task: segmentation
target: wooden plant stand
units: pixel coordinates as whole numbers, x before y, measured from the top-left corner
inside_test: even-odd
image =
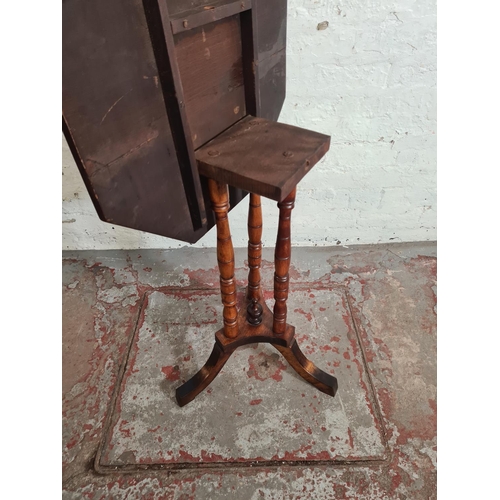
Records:
[[[291,251],[291,213],[294,206],[297,183],[329,149],[329,137],[318,133],[258,118],[247,116],[197,151],[196,157],[200,173],[209,178],[208,187],[217,227],[217,253],[223,309],[223,328],[216,332],[213,350],[205,365],[189,380],[176,390],[176,398],[179,405],[183,406],[190,402],[213,381],[237,347],[251,343],[266,342],[274,346],[302,378],[324,393],[334,396],[338,388],[337,379],[316,367],[301,351],[295,338],[295,328],[286,323]],[[228,217],[229,207],[228,184],[250,192],[248,223],[249,242],[248,247],[249,276],[246,297],[246,306],[237,310],[234,270],[234,252],[230,233]],[[275,303],[272,313],[262,297],[260,272],[262,248],[262,224],[261,195],[278,200],[279,222],[275,254],[274,295]]]

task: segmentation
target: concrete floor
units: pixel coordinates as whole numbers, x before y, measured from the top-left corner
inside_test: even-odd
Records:
[[[215,331],[222,325],[215,251],[208,249],[64,252],[63,259],[63,499],[192,499],[436,499],[436,244],[418,243],[346,248],[293,248],[288,322],[296,326],[296,336],[305,354],[324,370],[337,376],[340,388],[334,399],[321,393],[298,377],[276,350],[266,344],[239,348],[209,388],[186,407],[179,408],[173,399],[174,389],[197,371],[209,356]],[[267,301],[272,304],[273,250],[264,248],[263,277]],[[236,249],[236,276],[242,293],[245,280],[245,249]]]

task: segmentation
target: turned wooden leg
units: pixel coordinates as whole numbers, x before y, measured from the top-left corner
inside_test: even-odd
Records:
[[[236,299],[236,286],[234,276],[234,253],[228,221],[229,201],[227,184],[220,183],[209,178],[208,183],[210,197],[212,204],[212,208],[215,214],[217,230],[217,257],[220,275],[220,283],[223,308],[224,334],[227,338],[236,338],[238,334]]]
[[[211,354],[209,358],[205,364],[195,375],[176,390],[176,399],[180,407],[185,405],[191,401],[211,383],[220,371],[230,357],[231,352],[223,352],[219,345],[215,344]]]
[[[247,299],[251,301],[248,305],[246,318],[248,323],[255,326],[261,324],[262,320],[263,307],[259,302],[261,298],[261,292],[260,287],[261,277],[260,272],[262,253],[262,244],[261,240],[262,234],[262,223],[261,196],[251,193],[250,197],[248,219],[248,232],[249,236],[248,249],[248,259],[249,269],[247,293]]]
[[[247,298],[250,300],[255,299],[260,300],[260,283],[261,279],[260,272],[262,253],[262,244],[261,240],[262,234],[262,221],[261,196],[251,193],[250,198],[248,218],[248,233],[249,237],[248,248],[248,262],[249,268],[248,283]]]
[[[274,296],[275,302],[273,314],[273,332],[278,335],[284,335],[286,328],[287,307],[286,302],[288,297],[289,277],[289,271],[291,252],[291,213],[294,206],[296,192],[295,188],[283,201],[278,203],[279,213],[279,221],[278,232],[275,250]]]
[[[336,378],[320,369],[311,361],[307,359],[300,349],[295,339],[290,347],[286,347],[275,344],[272,345],[281,353],[296,372],[306,381],[313,385],[322,392],[331,396],[335,396],[338,388],[338,383]]]
[[[177,389],[176,396],[179,405],[183,406],[191,401],[213,381],[236,348],[250,343],[265,342],[270,343],[282,354],[297,373],[305,380],[324,393],[334,396],[337,390],[337,378],[321,370],[302,353],[294,337],[296,328],[286,324],[290,258],[291,254],[291,212],[294,206],[295,196],[295,188],[278,206],[280,211],[278,233],[275,254],[274,294],[275,302],[273,314],[263,301],[260,284],[260,274],[262,247],[262,219],[260,196],[251,193],[248,221],[249,241],[248,249],[249,271],[247,297],[250,301],[246,311],[242,308],[238,313],[236,306],[236,289],[234,275],[234,253],[228,223],[228,212],[229,208],[227,186],[209,179],[209,190],[217,226],[217,255],[221,280],[221,292],[224,309],[224,327],[216,333],[216,341],[211,355],[199,372]]]

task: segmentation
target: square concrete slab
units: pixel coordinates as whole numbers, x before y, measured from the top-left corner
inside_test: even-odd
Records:
[[[302,380],[272,346],[263,344],[241,347],[233,355],[213,383],[191,403],[180,409],[174,399],[175,389],[194,374],[206,361],[213,346],[215,331],[221,327],[222,310],[219,293],[211,290],[170,290],[148,292],[131,344],[129,356],[98,457],[98,466],[103,469],[168,468],[189,468],[201,466],[265,464],[280,462],[294,464],[334,462],[368,462],[385,460],[387,448],[383,438],[378,408],[366,370],[363,353],[349,309],[348,296],[344,287],[336,286],[310,289],[305,286],[292,289],[288,302],[288,321],[296,327],[296,337],[303,352],[320,368],[336,376],[339,382],[339,389],[335,399],[320,392]],[[266,302],[272,307],[272,294],[265,294]]]

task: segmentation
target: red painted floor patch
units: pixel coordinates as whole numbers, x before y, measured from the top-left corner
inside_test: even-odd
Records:
[[[320,367],[338,378],[340,388],[335,398],[323,394],[299,378],[277,351],[270,345],[252,345],[239,348],[207,390],[185,407],[179,409],[174,398],[175,388],[189,378],[205,363],[212,349],[215,331],[220,328],[222,315],[219,294],[214,291],[153,292],[148,295],[133,342],[108,432],[104,439],[100,462],[101,467],[119,467],[146,464],[189,466],[202,463],[297,461],[351,461],[384,459],[386,448],[383,441],[373,396],[364,366],[361,352],[343,288],[315,289],[313,298],[309,289],[291,291],[288,303],[289,322],[296,326],[296,337],[305,355]]]

